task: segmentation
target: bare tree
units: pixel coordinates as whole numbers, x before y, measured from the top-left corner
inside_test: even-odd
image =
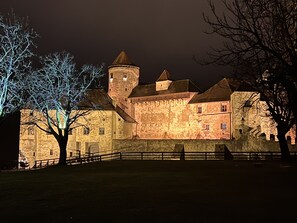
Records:
[[[277,125],[278,137],[283,160],[290,160],[290,155],[285,135],[296,121],[297,107],[295,103],[297,98],[296,82],[297,60],[297,23],[296,0],[221,0],[224,6],[223,12],[219,13],[216,9],[215,4],[210,1],[211,15],[203,15],[205,22],[209,25],[210,29],[209,34],[216,34],[224,38],[225,42],[221,48],[213,49],[210,55],[210,60],[206,63],[217,63],[223,65],[229,65],[233,67],[236,74],[242,79],[248,82],[259,92],[266,103],[269,112]]]
[[[66,164],[67,153],[66,151],[69,131],[76,126],[74,125],[79,118],[88,114],[88,109],[80,110],[79,105],[86,95],[88,88],[98,79],[103,76],[102,71],[103,67],[97,67],[90,65],[83,65],[80,71],[76,70],[73,56],[64,52],[62,53],[55,53],[42,58],[42,68],[34,72],[27,80],[28,86],[28,92],[30,96],[30,102],[29,106],[32,110],[30,115],[29,122],[45,132],[54,136],[58,143],[60,151],[59,164],[64,165]]]
[[[6,18],[0,16],[0,82],[0,120],[2,120],[5,116],[14,112],[24,103],[23,91],[24,87],[23,80],[24,75],[30,70],[31,64],[29,60],[33,55],[32,49],[35,47],[33,40],[38,36],[33,30],[29,28],[27,23],[24,19],[20,19],[13,14]]]

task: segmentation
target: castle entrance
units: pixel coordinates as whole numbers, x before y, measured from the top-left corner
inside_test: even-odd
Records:
[[[86,152],[89,154],[99,154],[99,144],[97,143],[87,143]]]

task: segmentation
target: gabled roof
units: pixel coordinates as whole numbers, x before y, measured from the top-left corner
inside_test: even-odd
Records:
[[[121,51],[120,53],[113,62],[111,66],[126,65],[128,65],[135,66],[135,65],[130,59],[126,53],[125,51]]]
[[[182,80],[174,81],[172,82],[167,90],[157,91],[156,90],[156,84],[139,85],[134,88],[131,93],[129,97],[129,98],[140,97],[152,96],[161,95],[171,94],[175,93],[192,92],[199,92],[199,88],[191,81],[187,79],[186,80]]]
[[[165,68],[164,70],[161,74],[157,80],[158,81],[164,81],[169,80],[170,76],[170,74]]]
[[[79,109],[101,110],[109,110],[117,112],[124,120],[130,123],[136,123],[136,121],[131,117],[123,110],[118,106],[114,107],[112,103],[112,100],[107,93],[100,89],[89,89],[85,98],[79,105]]]
[[[115,110],[126,122],[133,123],[138,123],[130,116],[122,109],[118,106],[117,107],[116,105]]]
[[[114,110],[114,105],[113,107],[112,101],[108,94],[106,93],[101,89],[88,89],[85,97],[79,104],[79,109],[83,109],[100,110]]]
[[[232,78],[224,78],[206,91],[200,94],[195,95],[191,100],[189,103],[213,102],[218,101],[229,101],[230,99],[231,94],[235,91],[253,91],[251,87],[248,87],[248,85],[237,80]]]

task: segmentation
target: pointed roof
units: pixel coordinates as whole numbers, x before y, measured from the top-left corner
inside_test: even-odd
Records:
[[[224,78],[206,91],[200,94],[194,96],[190,102],[191,103],[211,102],[218,101],[226,101],[230,100],[230,97],[233,92],[238,90],[241,85],[242,84],[238,81],[234,79],[230,78]]]
[[[123,65],[130,65],[135,66],[135,65],[130,59],[126,53],[125,51],[121,51],[120,53],[113,62],[112,65],[112,66]]]
[[[158,81],[162,81],[169,80],[170,76],[170,74],[165,68],[164,70],[161,74],[157,80]]]
[[[195,92],[200,92],[199,88],[191,81],[187,79],[186,80],[182,80],[174,81],[172,82],[167,90],[157,91],[156,90],[156,84],[139,85],[134,88],[129,96],[129,98],[145,97],[162,95],[166,95],[178,93]]]

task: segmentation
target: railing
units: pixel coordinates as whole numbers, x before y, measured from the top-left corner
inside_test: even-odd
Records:
[[[281,160],[281,152],[233,152],[229,154],[222,152],[115,152],[117,153],[103,154],[90,153],[77,157],[69,157],[66,161],[67,165],[85,164],[85,163],[106,161],[119,160],[255,160]],[[36,160],[33,168],[41,168],[46,167],[52,165],[58,164],[59,158],[54,159]],[[297,161],[297,152],[292,152],[291,154],[292,160]]]
[[[82,155],[83,156],[73,157],[68,157],[66,161],[67,165],[83,164],[92,162],[101,161],[119,160],[121,159],[121,155],[120,152],[116,152],[118,153],[102,154],[90,153]],[[32,169],[37,169],[47,167],[49,166],[58,164],[59,160],[59,158],[54,158],[56,159],[52,159],[36,160],[35,163]]]
[[[281,152],[233,152],[229,154],[222,152],[183,152],[185,153],[179,152],[121,152],[121,160],[281,160]],[[297,160],[297,152],[291,152],[291,156],[293,160]]]

